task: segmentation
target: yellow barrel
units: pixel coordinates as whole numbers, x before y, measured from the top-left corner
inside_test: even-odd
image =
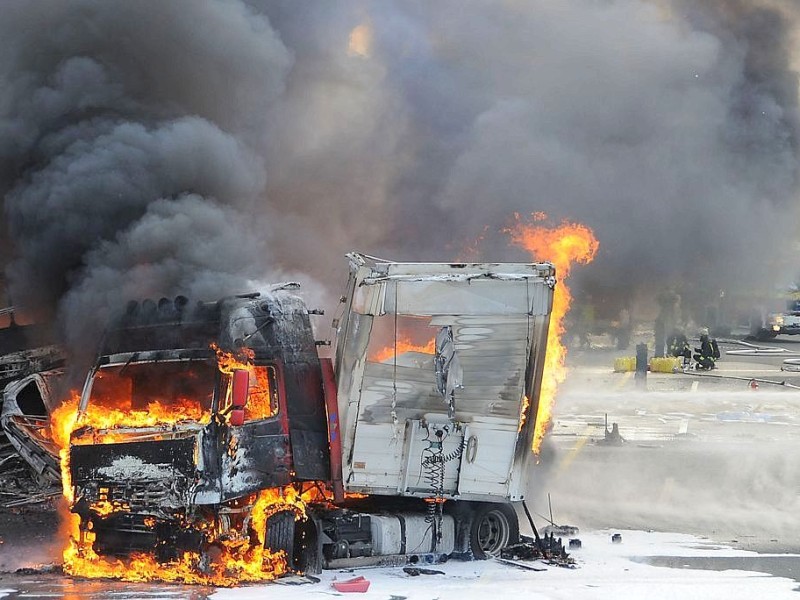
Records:
[[[650,361],[650,372],[667,373],[673,373],[681,370],[682,366],[681,358],[675,357],[665,357],[661,358],[653,357]]]
[[[614,372],[626,372],[635,371],[636,367],[636,357],[620,357],[615,359],[614,364]]]

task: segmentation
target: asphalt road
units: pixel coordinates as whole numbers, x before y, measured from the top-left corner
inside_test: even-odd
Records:
[[[770,552],[800,552],[800,409],[800,389],[762,383],[753,391],[747,379],[754,378],[800,386],[800,374],[781,371],[782,361],[796,351],[800,359],[800,336],[760,345],[786,349],[778,355],[754,355],[729,354],[725,351],[747,349],[736,343],[721,343],[723,356],[712,373],[650,374],[642,385],[630,373],[612,373],[613,359],[621,353],[603,349],[573,352],[570,357],[571,370],[558,395],[553,427],[530,495],[537,513],[548,517],[547,492],[551,495],[556,520],[589,528],[633,528],[696,534],[747,549]],[[618,423],[624,444],[604,445],[605,414],[609,423]]]

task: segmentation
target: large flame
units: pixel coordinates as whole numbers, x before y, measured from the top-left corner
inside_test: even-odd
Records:
[[[564,220],[559,226],[549,227],[542,224],[546,217],[543,213],[535,213],[527,223],[516,214],[516,224],[508,230],[513,243],[527,250],[534,259],[551,262],[555,267],[559,283],[555,288],[547,342],[546,354],[532,446],[534,453],[538,454],[546,430],[551,420],[557,387],[566,378],[566,349],[562,341],[564,330],[564,318],[569,310],[572,299],[569,288],[564,282],[569,276],[573,263],[587,264],[593,260],[600,245],[591,229],[584,225]]]
[[[299,491],[293,487],[263,490],[256,496],[241,501],[250,506],[248,526],[235,531],[221,531],[212,519],[200,525],[214,547],[214,559],[203,561],[199,552],[185,552],[176,560],[162,563],[149,553],[135,553],[123,559],[99,555],[93,550],[94,534],[80,528],[80,517],[70,511],[75,499],[70,475],[69,460],[70,443],[108,443],[118,441],[125,436],[115,430],[132,427],[162,427],[166,430],[180,422],[208,423],[210,411],[202,409],[200,402],[174,402],[169,407],[150,402],[146,410],[123,410],[121,401],[119,409],[89,405],[85,411],[79,412],[80,395],[73,391],[67,400],[51,414],[50,425],[52,440],[59,446],[64,501],[61,511],[68,537],[63,553],[64,571],[71,575],[90,578],[113,578],[128,581],[149,581],[156,580],[220,586],[231,586],[244,582],[269,581],[289,571],[287,557],[281,552],[274,552],[264,547],[267,518],[278,511],[291,510],[297,519],[305,518],[305,503],[325,500],[325,493],[317,485]],[[270,390],[267,371],[253,364],[253,353],[232,355],[213,347],[217,357],[218,369],[226,375],[237,369],[245,369],[251,372],[251,400],[255,408],[260,405],[259,389]],[[94,512],[103,516],[130,509],[125,503],[101,500],[90,506]],[[259,412],[269,413],[269,395],[268,391]],[[250,530],[256,534],[257,544],[250,534]],[[79,430],[92,432],[85,436]]]
[[[214,523],[208,523],[208,534],[214,541],[216,555],[205,567],[201,566],[201,555],[197,552],[185,552],[176,560],[161,564],[151,553],[134,553],[124,559],[99,555],[93,550],[94,535],[90,532],[81,532],[79,526],[80,518],[73,514],[69,515],[70,540],[63,553],[64,571],[70,575],[91,578],[110,578],[136,582],[153,581],[162,581],[230,587],[243,582],[269,581],[288,572],[287,558],[282,551],[274,552],[264,547],[264,535],[267,519],[276,512],[290,509],[299,519],[305,515],[305,502],[293,487],[282,489],[264,490],[260,492],[251,510],[251,526],[257,535],[257,543],[253,544],[246,531],[236,534],[214,531]]]

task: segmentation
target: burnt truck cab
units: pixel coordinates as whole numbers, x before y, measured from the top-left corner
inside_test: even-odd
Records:
[[[209,541],[203,532],[211,522],[216,532],[245,528],[257,492],[300,482],[331,480],[321,369],[307,309],[301,299],[282,288],[268,293],[228,297],[217,302],[190,304],[187,299],[132,302],[107,332],[97,361],[87,377],[80,400],[78,426],[70,436],[69,471],[73,495],[72,510],[80,515],[82,529],[93,532],[96,553],[118,555],[155,548],[162,559],[169,559],[182,550],[198,550]]]

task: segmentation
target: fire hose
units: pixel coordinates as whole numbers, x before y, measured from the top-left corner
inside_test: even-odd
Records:
[[[709,373],[694,372],[690,373],[679,371],[676,373],[696,377],[701,377],[721,379],[729,379],[752,382],[774,385],[792,389],[800,390],[800,386],[788,383],[785,381],[777,381],[758,378],[727,375],[717,375]]]

